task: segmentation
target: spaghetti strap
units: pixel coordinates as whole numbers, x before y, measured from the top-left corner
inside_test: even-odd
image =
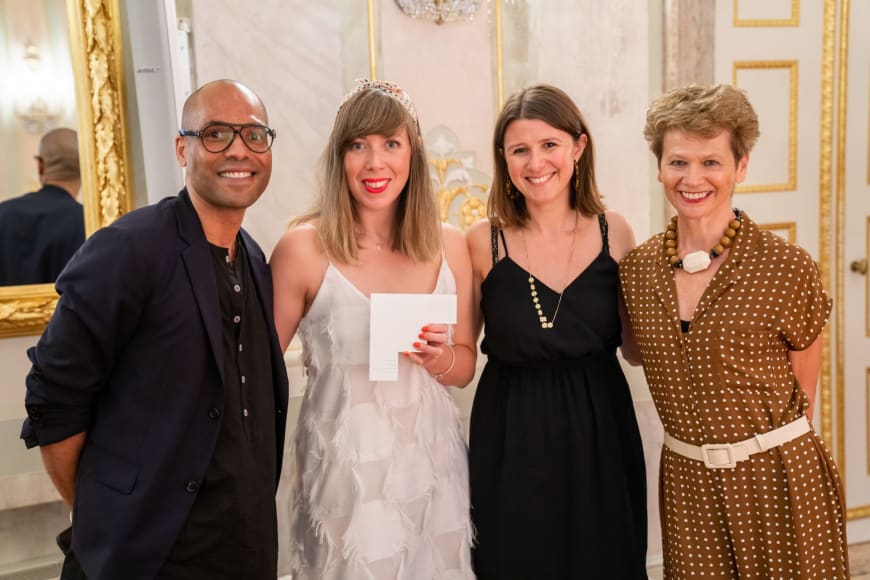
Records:
[[[609,248],[608,233],[608,226],[605,215],[603,212],[598,215],[599,224],[602,238],[603,252],[610,256]]]
[[[493,267],[499,260],[498,241],[499,235],[501,238],[502,244],[505,250],[505,257],[509,256],[503,230],[501,230],[494,225],[491,225],[491,238],[492,260]]]
[[[493,267],[498,261],[498,229],[495,225],[491,225],[491,243],[492,263]]]

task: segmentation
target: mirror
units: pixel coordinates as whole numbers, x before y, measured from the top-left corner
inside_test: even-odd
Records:
[[[81,198],[84,208],[86,236],[112,222],[132,208],[132,192],[130,186],[129,144],[127,140],[120,14],[119,0],[66,0],[71,53],[75,85],[81,179]],[[0,287],[0,337],[40,334],[56,306],[57,298],[53,284]]]

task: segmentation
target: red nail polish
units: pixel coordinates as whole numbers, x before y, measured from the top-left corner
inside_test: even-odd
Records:
[[[420,348],[422,345],[422,343],[418,342],[414,342],[413,345],[416,348]]]
[[[423,332],[427,332],[429,329],[428,324],[427,326],[423,326],[422,328]]]
[[[424,339],[424,334],[422,333],[421,332],[418,336],[418,338],[423,339]]]

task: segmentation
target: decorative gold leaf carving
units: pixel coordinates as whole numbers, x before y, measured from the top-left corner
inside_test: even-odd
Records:
[[[56,305],[58,297],[51,284],[20,287],[0,288],[0,337],[19,336],[35,334],[41,331],[52,314]]]

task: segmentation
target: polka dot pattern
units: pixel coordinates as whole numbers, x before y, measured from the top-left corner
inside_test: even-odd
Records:
[[[788,350],[808,348],[824,327],[832,306],[823,290],[817,268],[807,252],[760,228],[744,214],[744,223],[725,262],[720,267],[697,306],[689,333],[681,332],[673,270],[667,265],[661,233],[632,251],[620,264],[620,276],[630,317],[642,355],[645,375],[666,432],[693,445],[736,442],[773,430],[803,415],[810,401],[795,381],[787,357]],[[842,484],[831,454],[813,431],[776,448],[754,455],[733,469],[707,469],[703,464],[663,448],[660,470],[660,505],[662,522],[665,578],[839,579],[849,577]]]

